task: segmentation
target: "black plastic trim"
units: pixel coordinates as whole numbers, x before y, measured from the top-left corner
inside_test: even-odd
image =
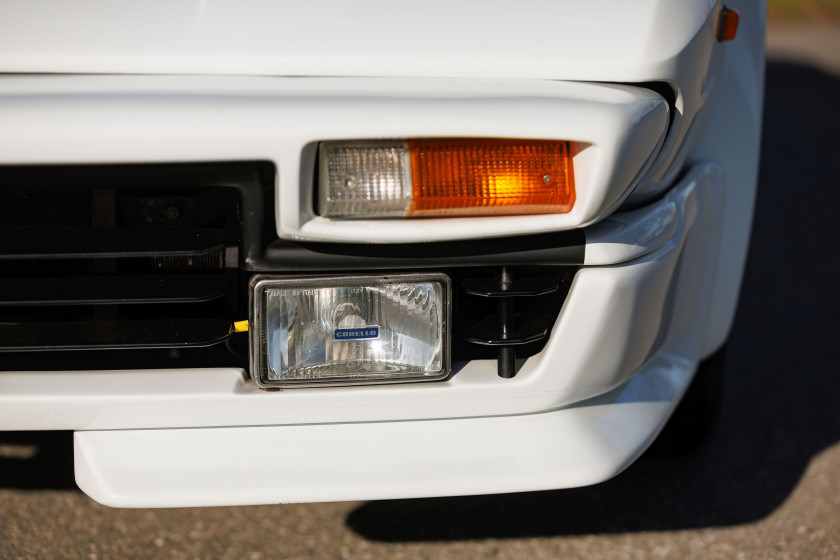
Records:
[[[435,268],[459,266],[538,265],[583,265],[585,253],[585,235],[581,229],[564,232],[513,237],[427,243],[368,244],[364,245],[355,244],[275,241],[267,245],[263,259],[246,263],[246,268],[253,271],[302,272]]]

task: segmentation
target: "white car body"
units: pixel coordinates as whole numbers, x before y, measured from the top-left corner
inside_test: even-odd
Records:
[[[681,399],[699,363],[723,346],[732,323],[747,249],[756,184],[763,86],[764,7],[761,2],[727,1],[741,16],[735,40],[718,42],[716,34],[722,3],[708,0],[462,2],[290,2],[210,0],[132,3],[1,0],[0,16],[0,167],[267,161],[277,168],[274,213],[280,240],[355,245],[463,241],[583,231],[585,255],[544,349],[526,360],[514,379],[499,378],[494,360],[474,359],[442,382],[262,391],[243,368],[147,369],[19,371],[6,367],[0,351],[0,430],[74,430],[76,482],[96,501],[118,507],[173,507],[462,495],[562,488],[598,483],[622,471],[653,441]],[[455,136],[572,140],[578,200],[569,214],[340,221],[317,216],[312,200],[315,147],[322,140]]]

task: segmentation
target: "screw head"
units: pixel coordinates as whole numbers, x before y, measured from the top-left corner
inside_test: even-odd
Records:
[[[353,190],[357,185],[357,180],[355,176],[351,175],[344,175],[341,181],[342,188],[346,190]]]

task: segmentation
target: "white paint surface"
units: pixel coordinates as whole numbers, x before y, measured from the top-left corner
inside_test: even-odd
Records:
[[[77,483],[84,492],[103,504],[118,507],[175,507],[382,499],[527,491],[594,484],[616,475],[639,455],[667,418],[692,377],[693,363],[661,356],[649,364],[626,385],[600,397],[566,409],[524,416],[398,422],[165,430],[92,431],[75,433],[75,466]]]

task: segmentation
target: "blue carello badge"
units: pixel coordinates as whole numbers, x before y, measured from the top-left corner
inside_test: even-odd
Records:
[[[334,329],[333,338],[336,340],[360,340],[379,339],[379,326],[367,326],[366,327]]]

